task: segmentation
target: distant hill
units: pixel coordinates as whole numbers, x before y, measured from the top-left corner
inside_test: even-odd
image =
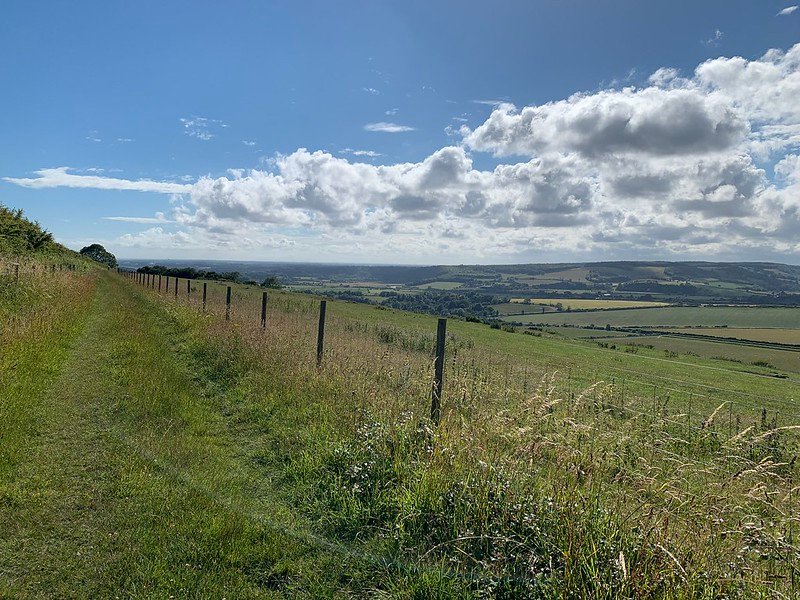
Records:
[[[460,289],[511,297],[517,296],[544,297],[589,297],[646,298],[675,301],[722,303],[775,303],[782,304],[800,302],[800,270],[800,266],[770,263],[630,261],[579,263],[494,265],[420,266],[354,265],[232,261],[156,261],[167,266],[181,266],[214,271],[236,271],[245,279],[260,281],[269,276],[276,276],[283,285],[336,284],[369,283],[410,287],[446,282],[457,283]],[[148,261],[122,261],[121,266],[134,267],[145,265]]]

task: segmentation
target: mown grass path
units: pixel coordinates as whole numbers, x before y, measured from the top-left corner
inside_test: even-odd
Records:
[[[57,378],[42,397],[32,397],[16,410],[38,422],[22,443],[21,460],[3,483],[0,499],[0,597],[17,598],[252,597],[329,596],[348,586],[341,578],[341,557],[303,541],[308,529],[272,489],[269,479],[248,457],[247,445],[251,442],[222,400],[205,394],[202,378],[178,357],[182,335],[165,307],[154,304],[117,277],[101,275],[96,298],[83,328],[70,347]]]

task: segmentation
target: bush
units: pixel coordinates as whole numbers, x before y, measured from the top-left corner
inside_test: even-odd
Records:
[[[80,250],[80,254],[81,254],[97,262],[105,265],[110,268],[117,268],[117,261],[115,256],[109,252],[100,244],[93,244],[85,247]]]

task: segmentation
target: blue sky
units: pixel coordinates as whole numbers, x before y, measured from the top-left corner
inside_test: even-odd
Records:
[[[364,262],[502,262],[623,258],[766,259],[800,263],[799,160],[800,116],[789,104],[797,99],[800,14],[791,1],[649,2],[645,1],[409,2],[3,2],[0,19],[0,202],[21,208],[73,248],[99,240],[122,257],[185,257]],[[696,115],[675,128],[658,120]],[[627,131],[615,129],[620,110],[627,116]],[[612,123],[589,135],[596,123]]]

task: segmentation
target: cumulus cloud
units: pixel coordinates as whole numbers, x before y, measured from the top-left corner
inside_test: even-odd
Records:
[[[463,126],[464,142],[474,150],[490,151],[499,156],[542,154],[548,152],[575,152],[592,157],[620,153],[665,156],[688,153],[698,154],[729,149],[742,141],[748,132],[747,123],[727,104],[697,90],[686,89],[668,90],[655,87],[639,90],[631,88],[574,96],[566,100],[516,110],[513,105],[505,104],[494,110],[488,120],[473,131]]]
[[[263,169],[229,171],[225,177],[204,177],[185,183],[128,180],[74,172],[65,167],[40,170],[35,178],[6,178],[9,182],[29,187],[78,187],[148,191],[173,195],[172,213],[161,224],[143,217],[114,217],[157,226],[127,237],[120,244],[170,248],[187,247],[317,250],[317,256],[398,258],[412,256],[429,261],[442,257],[521,256],[532,260],[556,249],[573,254],[596,251],[619,257],[713,256],[724,252],[742,257],[784,253],[800,258],[800,106],[800,45],[785,51],[772,50],[760,58],[723,57],[704,62],[686,76],[667,66],[654,72],[642,88],[607,89],[523,108],[501,103],[474,130],[462,125],[453,143],[416,162],[380,165],[357,162],[360,157],[378,158],[376,151],[345,148],[337,154],[303,149],[268,160]],[[489,169],[475,168],[472,157],[477,152],[516,158]],[[406,131],[411,128],[391,123],[368,124],[370,131]]]
[[[387,122],[378,122],[374,123],[368,123],[363,127],[367,131],[375,132],[396,133],[414,131],[415,127]]]

